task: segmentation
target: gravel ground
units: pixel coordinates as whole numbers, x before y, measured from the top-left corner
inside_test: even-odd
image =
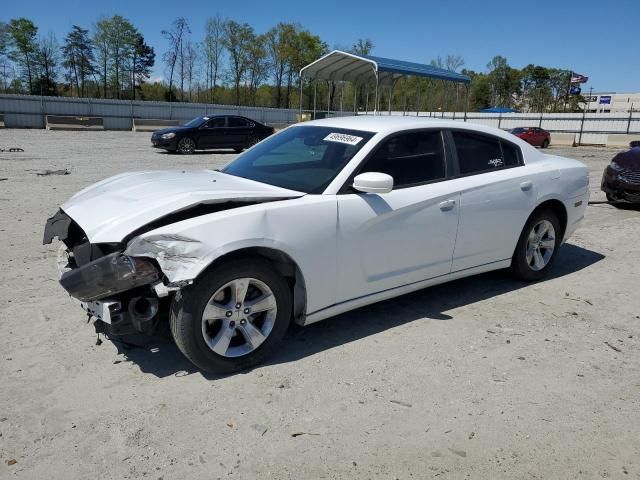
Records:
[[[25,153],[0,153],[0,203],[0,384],[0,478],[161,478],[165,479],[200,478],[361,478],[365,479],[470,478],[555,479],[640,478],[640,301],[637,292],[640,257],[640,217],[637,209],[617,209],[605,203],[598,186],[602,170],[615,151],[601,148],[549,149],[553,153],[579,158],[591,167],[592,205],[588,208],[586,221],[560,253],[551,279],[535,284],[514,283],[504,272],[491,273],[424,290],[342,315],[290,333],[285,347],[268,365],[221,379],[196,372],[171,343],[146,339],[143,348],[125,349],[107,341],[100,346],[85,316],[56,283],[55,247],[41,245],[44,222],[62,202],[82,187],[119,172],[144,169],[219,167],[235,154],[168,155],[150,149],[149,135],[117,132],[53,132],[34,130],[0,130],[0,149],[19,145]],[[37,176],[46,169],[69,169],[69,176]]]

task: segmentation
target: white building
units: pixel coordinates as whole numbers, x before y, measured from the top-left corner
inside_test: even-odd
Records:
[[[587,108],[587,112],[600,113],[629,113],[633,108],[633,111],[640,111],[640,93],[627,93],[601,92],[585,93],[583,87],[583,96],[588,103],[580,105]]]

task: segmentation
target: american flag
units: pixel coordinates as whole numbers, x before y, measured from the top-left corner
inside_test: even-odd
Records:
[[[587,82],[589,77],[573,72],[571,74],[571,78],[570,83],[585,83]]]

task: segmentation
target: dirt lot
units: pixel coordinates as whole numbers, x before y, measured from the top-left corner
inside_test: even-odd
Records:
[[[587,210],[586,222],[562,249],[551,279],[535,284],[514,283],[504,272],[491,273],[433,288],[349,313],[290,333],[283,351],[270,363],[249,372],[220,379],[194,371],[172,344],[147,340],[144,348],[124,349],[106,341],[101,346],[82,312],[56,283],[55,247],[41,245],[44,222],[68,196],[90,183],[126,170],[216,167],[233,158],[234,154],[165,155],[149,148],[149,134],[0,130],[0,148],[21,146],[25,153],[0,153],[0,199],[0,478],[209,478],[360,478],[367,479],[474,478],[551,479],[640,478],[640,296],[638,290],[640,255],[640,211],[593,203]],[[615,151],[596,148],[550,149],[553,153],[579,158],[591,167],[592,202],[605,200],[598,190],[601,171]],[[70,175],[37,176],[46,169],[69,169]]]

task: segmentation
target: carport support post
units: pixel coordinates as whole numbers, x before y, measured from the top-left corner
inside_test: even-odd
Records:
[[[369,82],[367,82],[366,89],[366,93],[365,110],[365,114],[368,114],[369,100]]]
[[[390,117],[391,113],[392,103],[393,81],[393,78],[392,78],[389,86],[389,90],[388,107],[388,114]]]
[[[407,87],[408,79],[409,78],[405,77],[404,82],[404,91],[403,110],[403,116],[405,116],[407,107]]]
[[[630,125],[632,120],[633,108],[633,104],[632,102],[630,109],[629,114],[626,131],[626,134],[629,134],[630,130]]]
[[[502,112],[500,112],[499,115],[498,128],[501,128]]]
[[[352,83],[352,86],[354,90],[354,94],[353,109],[354,114],[357,114],[357,85],[354,83]]]
[[[302,116],[303,110],[303,104],[302,106],[303,98],[303,78],[305,77],[300,76],[300,92],[299,111],[299,121],[303,120]]]
[[[313,109],[313,120],[317,119],[316,118],[316,114],[317,98],[317,80],[315,80],[314,83],[314,90]]]
[[[464,111],[464,122],[468,121],[467,120],[467,116],[469,100],[469,87],[467,84],[465,87],[466,91],[466,95]]]
[[[422,79],[418,77],[417,82],[418,82],[417,87],[417,93],[416,112],[416,116],[419,116],[419,113],[421,105],[422,84]]]
[[[376,76],[375,74],[376,80],[375,98],[374,111],[376,115],[377,115],[379,111],[379,77],[377,71],[376,72]]]
[[[333,83],[330,79],[328,82],[328,87],[327,114],[327,118],[331,117],[330,116],[331,96],[332,83]]]

